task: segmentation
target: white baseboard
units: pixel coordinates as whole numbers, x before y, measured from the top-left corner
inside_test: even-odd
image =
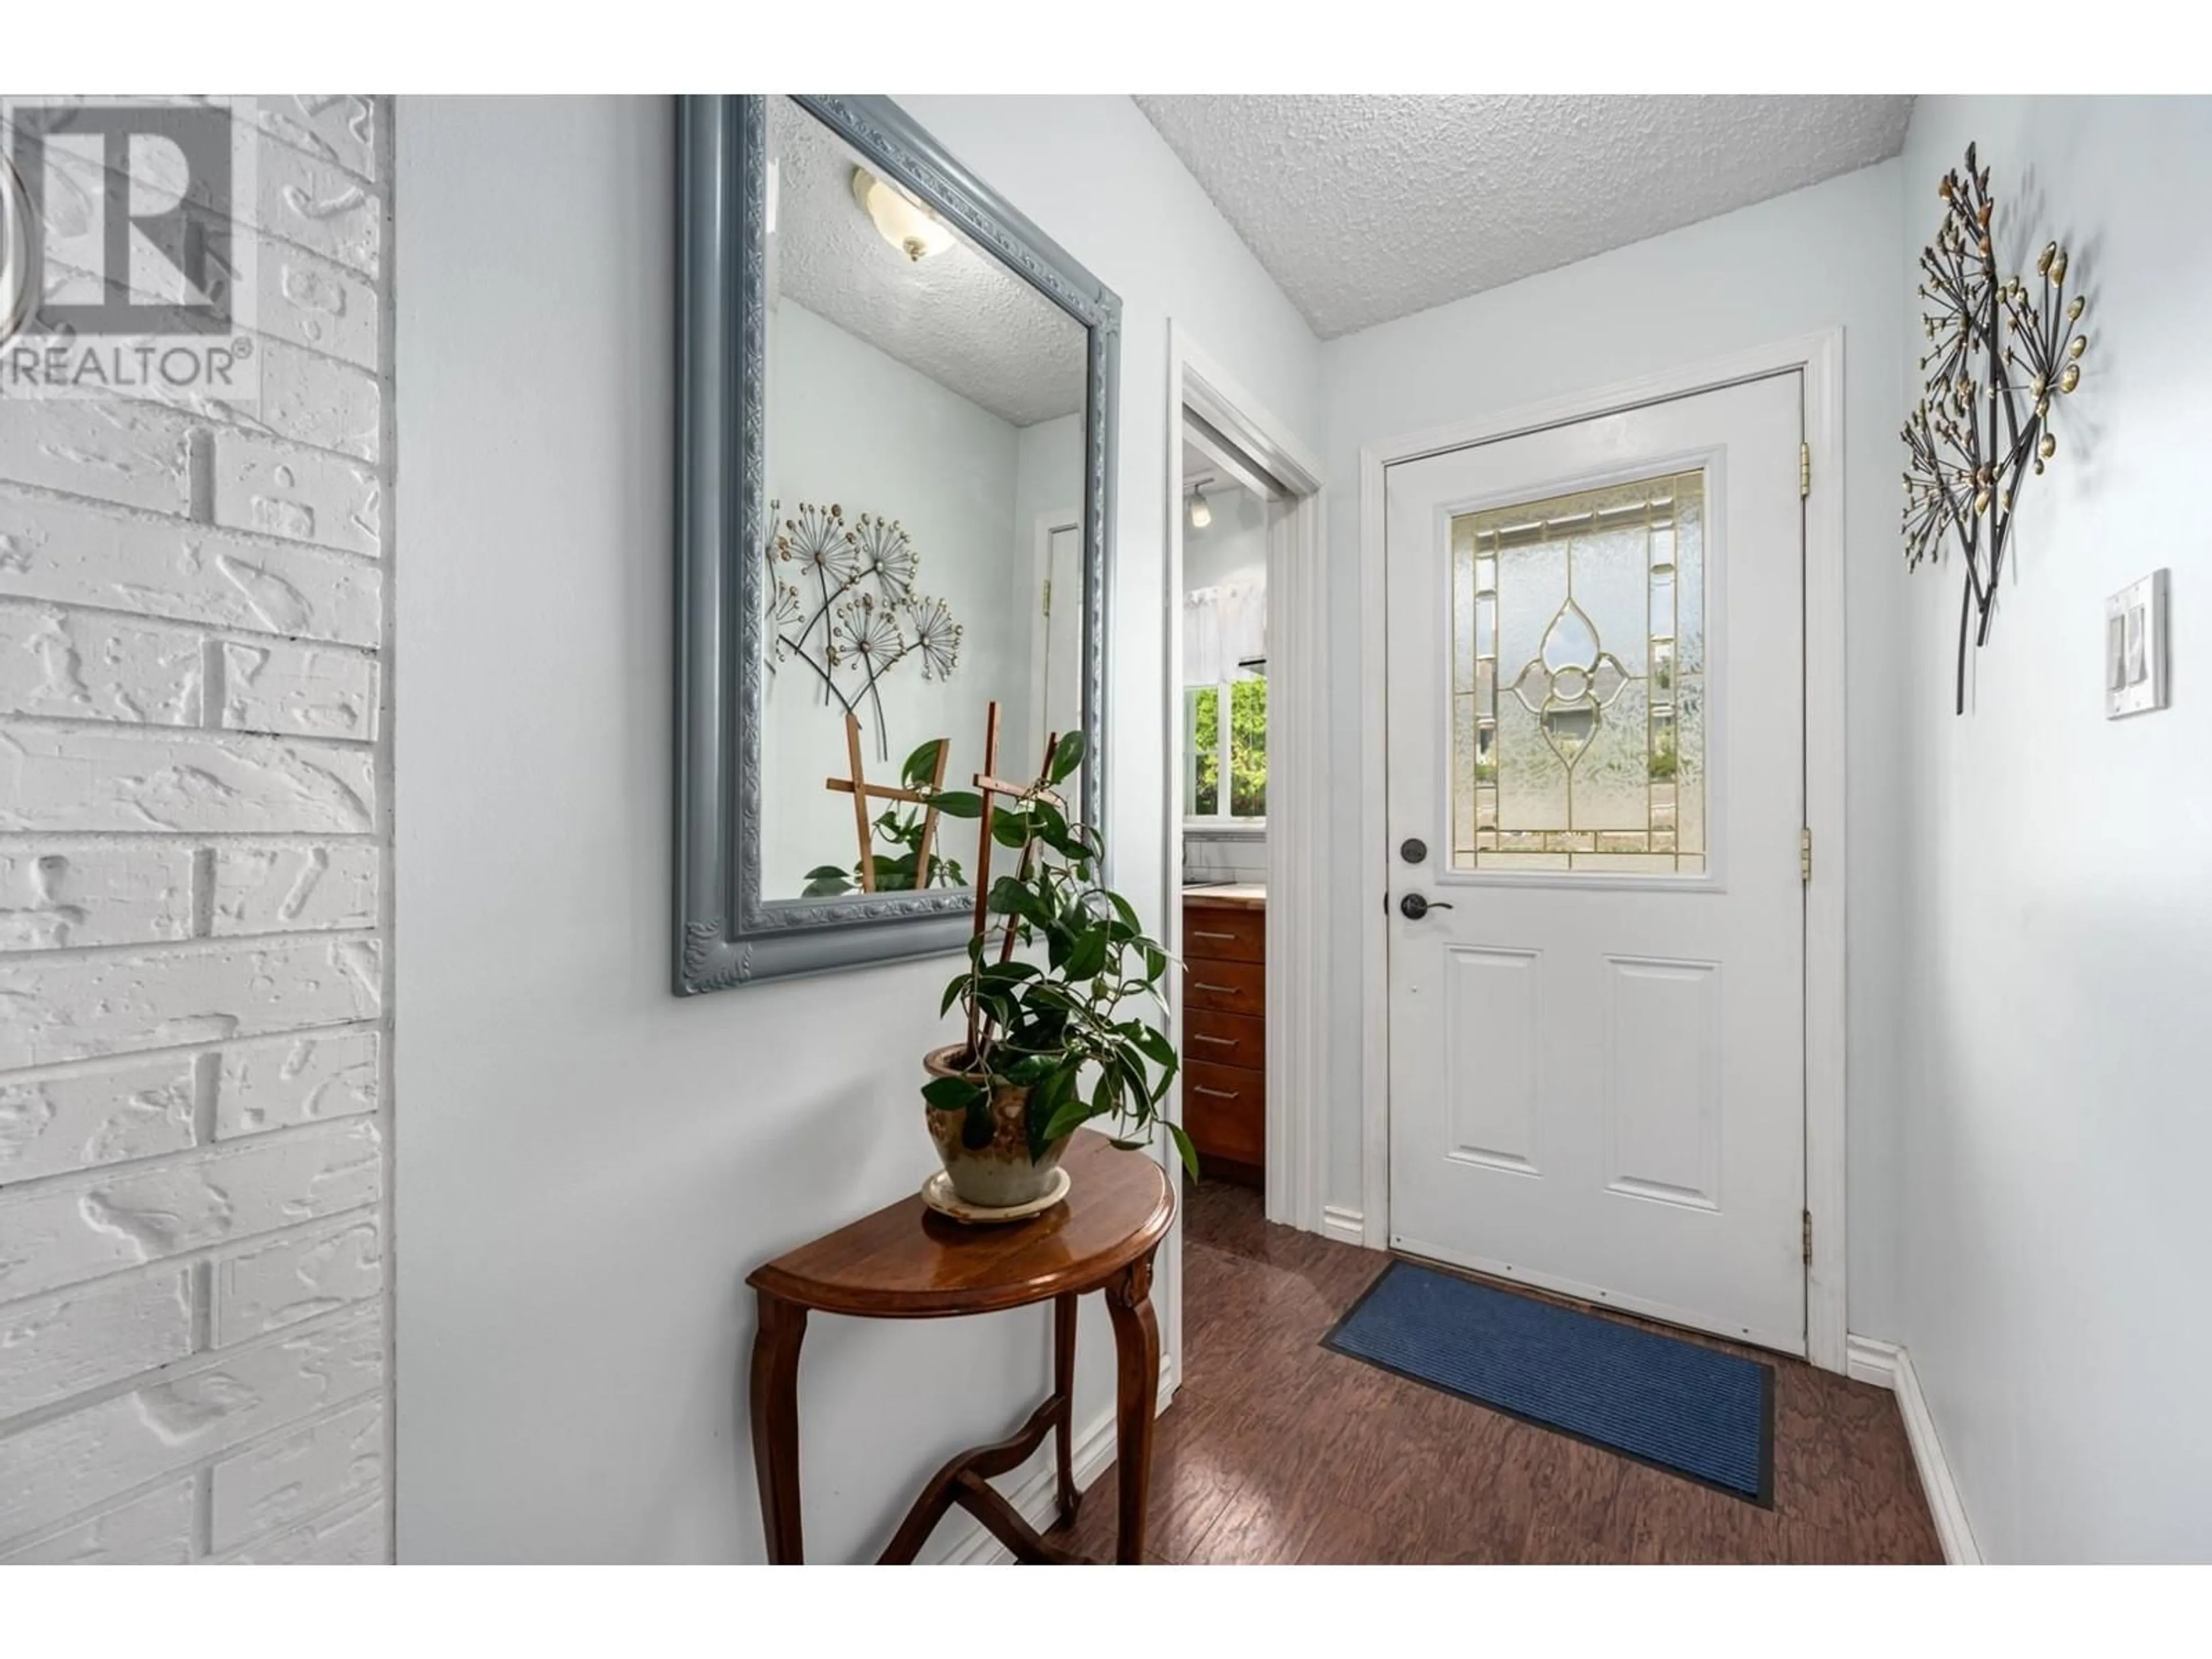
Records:
[[[1908,1352],[1898,1345],[1852,1334],[1847,1338],[1847,1372],[1853,1379],[1889,1389],[1895,1394],[1908,1439],[1947,1562],[1951,1565],[1982,1565],[1982,1558]]]
[[[1322,1208],[1321,1231],[1323,1235],[1339,1242],[1364,1247],[1366,1242],[1364,1213],[1358,1209],[1334,1205],[1325,1205]]]

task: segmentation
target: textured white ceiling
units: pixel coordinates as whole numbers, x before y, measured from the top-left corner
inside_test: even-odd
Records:
[[[948,389],[1018,427],[1079,411],[1085,404],[1086,335],[1079,324],[997,260],[965,241],[915,264],[884,239],[851,191],[854,159],[840,140],[786,97],[769,101],[769,151],[779,164],[772,278],[780,293]]]
[[[1329,338],[1570,263],[1888,158],[1901,149],[1911,100],[1901,96],[1384,95],[1140,96],[1135,100],[1319,336]]]

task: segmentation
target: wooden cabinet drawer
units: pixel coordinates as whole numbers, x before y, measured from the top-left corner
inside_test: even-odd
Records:
[[[1190,1008],[1185,1014],[1184,1060],[1237,1066],[1264,1072],[1266,1061],[1265,1024],[1260,1018]]]
[[[1261,962],[1194,960],[1187,962],[1184,970],[1185,1002],[1188,1008],[1261,1018],[1265,1012],[1265,964]]]
[[[1183,1121],[1203,1163],[1208,1155],[1257,1166],[1264,1164],[1265,1125],[1264,1074],[1255,1070],[1187,1060],[1183,1069]]]
[[[1194,902],[1185,902],[1183,952],[1188,960],[1212,959],[1261,962],[1265,959],[1265,911],[1253,906],[1229,906]]]

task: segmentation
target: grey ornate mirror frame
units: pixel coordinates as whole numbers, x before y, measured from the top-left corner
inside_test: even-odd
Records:
[[[765,901],[762,878],[763,573],[765,304],[763,258],[767,100],[750,94],[678,99],[678,335],[676,847],[676,994],[691,995],[769,979],[959,950],[971,929],[973,889],[884,896]],[[890,100],[876,96],[793,95],[795,101],[859,152],[874,171],[912,192],[1074,318],[1088,332],[1085,465],[1082,699],[1087,760],[1080,777],[1084,817],[1098,823],[1103,802],[1103,661],[1120,300],[919,128]]]

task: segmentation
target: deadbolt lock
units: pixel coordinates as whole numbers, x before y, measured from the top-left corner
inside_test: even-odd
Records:
[[[1426,860],[1428,850],[1425,842],[1418,838],[1409,838],[1402,842],[1400,849],[1402,859],[1409,864],[1420,864]]]

